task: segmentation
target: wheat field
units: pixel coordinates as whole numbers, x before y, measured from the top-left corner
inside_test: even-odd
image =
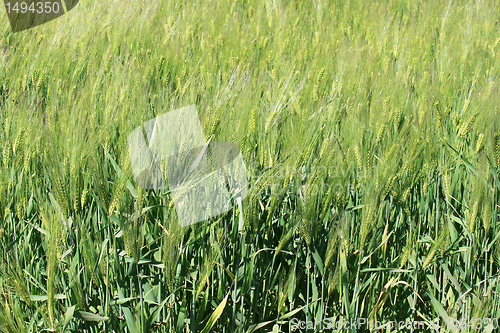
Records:
[[[407,332],[496,332],[500,315],[500,224],[499,220],[500,168],[500,61],[500,15],[496,1],[323,0],[107,1],[95,2],[83,0],[72,10],[54,21],[13,34],[4,10],[0,20],[0,332],[321,332],[400,332],[398,326],[329,328],[306,324],[360,320],[433,323],[440,320],[440,328],[408,327]],[[137,186],[131,169],[127,138],[134,128],[161,114],[194,103],[205,135],[214,141],[238,144],[247,170],[248,192],[240,210],[234,209],[203,222],[181,228],[170,190],[149,190]],[[242,231],[237,230],[240,217],[244,222]]]

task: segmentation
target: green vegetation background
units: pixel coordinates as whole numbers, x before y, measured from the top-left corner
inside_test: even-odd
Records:
[[[44,25],[12,35],[5,13],[0,28],[0,219],[0,330],[6,332],[36,331],[107,332],[291,332],[290,320],[354,319],[427,321],[500,317],[499,169],[500,165],[499,91],[500,15],[496,1],[249,1],[83,1],[65,16]],[[196,104],[206,136],[214,135],[213,141],[235,142],[241,147],[248,170],[249,195],[244,201],[244,232],[239,235],[237,209],[205,222],[181,229],[168,192],[136,189],[130,168],[127,135],[143,122],[155,116],[189,104]]]

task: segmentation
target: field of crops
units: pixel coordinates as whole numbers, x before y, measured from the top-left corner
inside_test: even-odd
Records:
[[[402,331],[390,322],[441,323],[440,328],[405,327],[405,331],[494,332],[500,313],[500,85],[500,12],[495,1],[412,1],[238,0],[232,1],[84,0],[60,19],[13,34],[4,10],[0,16],[0,332],[320,332]],[[144,121],[194,103],[206,138],[239,145],[247,171],[248,193],[241,206],[203,222],[181,227],[169,189],[154,190],[137,187],[131,167],[127,136]],[[375,325],[339,327],[333,323],[371,320]],[[462,320],[462,327],[453,324],[453,319]]]

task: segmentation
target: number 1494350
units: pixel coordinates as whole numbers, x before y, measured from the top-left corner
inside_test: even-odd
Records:
[[[25,2],[16,2],[12,4],[10,2],[6,2],[5,4],[8,14],[13,12],[18,13],[26,13],[28,12],[41,14],[44,13],[46,14],[51,13],[59,13],[60,9],[60,6],[58,2],[41,2],[33,3],[29,4]]]

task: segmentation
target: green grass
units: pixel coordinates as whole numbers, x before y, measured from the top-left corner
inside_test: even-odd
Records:
[[[499,218],[500,170],[499,57],[500,15],[495,1],[278,1],[107,1],[96,3],[85,0],[63,17],[29,30],[12,35],[6,14],[1,14],[0,39],[0,248],[0,332],[137,332],[291,332],[291,320],[349,319],[436,321],[500,317],[500,229]],[[238,143],[248,170],[249,193],[243,204],[245,231],[238,234],[239,211],[235,209],[208,221],[181,228],[168,190],[146,190],[135,187],[128,154],[127,135],[143,122],[163,113],[195,103],[206,138],[213,135],[213,141]],[[460,331],[486,331],[469,327]]]

